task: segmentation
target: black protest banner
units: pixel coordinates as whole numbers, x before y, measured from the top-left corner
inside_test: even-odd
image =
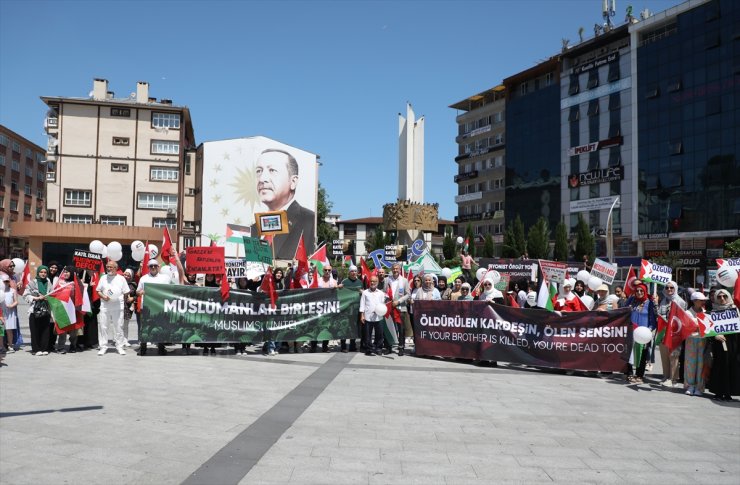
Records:
[[[414,331],[417,355],[425,355],[518,363],[526,365],[570,369],[604,371],[621,371],[628,360],[632,345],[632,328],[629,309],[622,309],[609,312],[574,312],[559,314],[544,310],[515,308],[479,301],[421,301],[414,301]]]
[[[88,270],[97,272],[101,270],[102,256],[101,254],[92,252],[82,249],[75,249],[73,259],[75,269]]]
[[[279,291],[277,305],[273,309],[267,294],[231,289],[228,301],[222,303],[219,288],[211,288],[175,285],[146,284],[141,317],[141,340],[155,342],[213,343],[220,342],[305,341],[357,338],[357,329],[356,325],[360,296],[356,291],[341,289],[322,289],[288,290]]]

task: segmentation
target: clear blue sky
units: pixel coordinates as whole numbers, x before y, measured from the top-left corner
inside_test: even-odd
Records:
[[[45,111],[40,95],[87,96],[95,77],[107,78],[117,98],[130,95],[139,79],[150,82],[150,96],[172,99],[175,104],[188,106],[192,112],[197,142],[257,135],[264,135],[321,155],[320,180],[342,219],[382,215],[382,203],[395,201],[398,192],[397,115],[410,100],[418,116],[426,116],[426,143],[425,202],[439,202],[441,217],[452,219],[457,212],[455,198],[456,112],[447,106],[498,84],[501,80],[559,52],[562,37],[576,42],[580,25],[590,39],[594,23],[601,22],[601,0],[508,0],[471,2],[455,1],[294,2],[184,1],[66,1],[0,0],[0,123],[40,145],[47,145],[42,125]],[[680,0],[618,1],[615,23],[623,24],[625,8],[631,3],[636,13],[646,7],[656,13],[677,4]]]

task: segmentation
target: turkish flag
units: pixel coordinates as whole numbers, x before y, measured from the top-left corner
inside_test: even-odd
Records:
[[[634,285],[637,281],[632,267],[631,265],[628,271],[627,278],[623,290],[626,298],[633,294],[634,290]]]
[[[520,308],[516,298],[515,298],[513,294],[507,293],[507,296],[506,294],[510,306],[516,308]]]
[[[297,262],[290,288],[303,288],[302,280],[309,274],[309,268],[307,255],[303,235],[301,234],[294,258]]]
[[[664,343],[669,350],[677,349],[683,341],[694,332],[698,331],[698,324],[688,313],[675,303],[672,302],[668,316],[668,325]]]
[[[172,263],[170,258],[170,254],[172,249],[172,243],[170,235],[167,227],[165,226],[163,229],[163,237],[161,251],[161,256],[164,263],[168,264]]]
[[[370,277],[371,274],[369,269],[364,258],[360,257],[361,274],[361,278],[363,282],[363,284],[365,288],[369,287]]]
[[[278,296],[274,283],[274,279],[272,269],[271,267],[268,267],[267,272],[264,276],[260,287],[261,291],[269,296],[271,303],[271,307],[274,308],[276,307],[276,303]]]
[[[226,274],[224,274],[221,279],[220,287],[220,291],[222,302],[228,300],[230,295],[230,288]]]

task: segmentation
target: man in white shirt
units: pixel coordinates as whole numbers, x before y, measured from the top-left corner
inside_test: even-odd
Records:
[[[99,280],[96,290],[101,300],[100,311],[98,315],[99,356],[105,355],[107,351],[109,338],[112,336],[119,355],[126,355],[124,348],[125,340],[123,332],[124,298],[129,292],[128,283],[122,275],[117,274],[118,264],[112,260],[106,264],[106,274]]]
[[[167,284],[173,284],[171,276],[159,273],[159,262],[155,259],[150,259],[148,265],[149,273],[141,276],[137,288],[137,295],[142,296],[144,295],[146,283]],[[147,346],[146,342],[140,339],[140,355],[145,355],[147,350]],[[166,355],[166,350],[164,344],[158,344],[158,355]],[[139,326],[139,333],[141,329]]]
[[[383,292],[378,289],[378,276],[372,276],[370,282],[370,287],[363,291],[360,302],[360,317],[365,331],[367,348],[366,355],[382,355],[383,336],[381,324],[384,317],[375,312],[379,305],[384,305],[386,296]],[[374,331],[374,340],[372,337]]]

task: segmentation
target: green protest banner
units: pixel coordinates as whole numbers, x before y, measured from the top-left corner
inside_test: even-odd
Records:
[[[243,242],[245,249],[245,260],[247,261],[258,262],[270,265],[273,263],[272,250],[268,242],[259,238],[244,236],[243,238]]]
[[[360,294],[356,291],[345,289],[308,289],[279,291],[276,307],[271,307],[269,298],[266,294],[232,289],[228,301],[222,303],[219,288],[198,287],[177,285],[146,284],[141,316],[141,337],[142,341],[178,343],[261,342],[266,340],[281,341],[308,341],[357,338],[357,316],[359,309]]]

